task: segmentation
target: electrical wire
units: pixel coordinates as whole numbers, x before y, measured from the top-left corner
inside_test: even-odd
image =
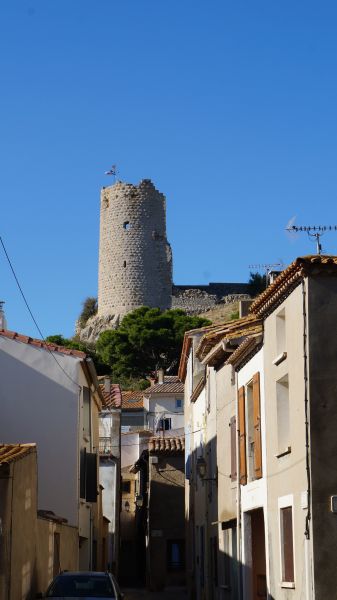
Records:
[[[81,386],[74,380],[72,378],[62,366],[57,359],[54,354],[49,347],[33,313],[30,307],[21,285],[15,272],[14,268],[7,251],[5,245],[1,236],[0,237],[0,242],[12,273],[18,288],[26,306],[29,313],[43,342],[46,344],[46,348],[53,358],[58,366],[63,372],[69,380],[81,390]]]

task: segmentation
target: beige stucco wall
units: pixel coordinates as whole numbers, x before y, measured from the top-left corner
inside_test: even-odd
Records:
[[[78,546],[78,532],[77,528],[64,524],[59,524],[47,519],[41,518],[37,518],[37,560],[36,565],[37,587],[38,591],[44,592],[52,579],[58,573],[54,571],[54,553],[56,550],[54,547],[54,533],[60,533],[60,550],[59,554],[60,558],[59,570],[74,570],[78,569],[78,557],[79,553]]]
[[[307,566],[305,556],[305,539],[304,534],[306,510],[301,507],[302,495],[307,489],[305,457],[304,373],[303,344],[302,290],[300,285],[292,293],[265,321],[264,344],[265,413],[266,423],[266,473],[268,480],[267,505],[268,509],[268,531],[265,539],[270,541],[267,550],[267,559],[269,563],[269,586],[273,599],[278,600],[290,598],[296,600],[305,597]],[[294,560],[295,566],[295,589],[291,590],[281,587],[281,567],[279,517],[279,499],[291,495],[293,499]],[[278,449],[276,387],[276,382],[288,373],[289,383],[290,436],[291,452],[277,459]],[[278,355],[276,341],[276,316],[285,307],[286,345],[287,358],[276,367],[272,362]]]
[[[233,369],[231,365],[225,365],[216,372],[216,397],[217,419],[217,447],[218,469],[218,520],[222,522],[237,518],[237,507],[236,503],[237,493],[237,483],[236,479],[231,479],[231,440],[230,419],[236,415],[236,390],[235,375],[232,384],[232,373]]]

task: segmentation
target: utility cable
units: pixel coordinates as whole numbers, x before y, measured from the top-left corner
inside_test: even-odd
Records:
[[[41,330],[35,318],[27,300],[14,269],[14,268],[7,251],[5,245],[1,236],[0,237],[0,242],[9,265],[14,278],[24,302],[42,340],[46,344],[46,348],[53,358],[58,366],[63,372],[69,380],[81,390],[81,386],[74,380],[72,378],[62,366],[57,359],[54,354],[49,347]]]

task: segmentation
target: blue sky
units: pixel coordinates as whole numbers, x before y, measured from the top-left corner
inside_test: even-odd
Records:
[[[168,238],[173,248],[175,282],[188,284],[215,281],[247,281],[251,263],[290,262],[296,256],[313,252],[315,247],[304,235],[290,241],[284,230],[289,219],[296,214],[298,224],[337,224],[336,206],[337,178],[337,5],[334,1],[220,0],[47,0],[2,0],[0,8],[0,150],[1,234],[32,309],[45,335],[56,333],[71,335],[83,298],[97,293],[97,270],[100,187],[109,183],[103,172],[116,162],[122,180],[133,182],[149,177],[167,197]],[[5,300],[9,328],[34,336],[38,335],[19,294],[2,253],[0,257],[1,299]],[[324,252],[337,254],[337,233],[323,237]]]

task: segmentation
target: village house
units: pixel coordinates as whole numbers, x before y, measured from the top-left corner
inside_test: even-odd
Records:
[[[142,500],[136,508],[139,520],[142,525],[141,529],[145,559],[146,585],[150,590],[155,591],[171,588],[177,588],[185,586],[185,530],[184,507],[184,437],[151,437],[147,447],[141,454],[131,469],[132,473],[139,475],[139,495]]]
[[[0,444],[0,531],[1,539],[0,566],[0,600],[24,600],[34,597],[37,592],[45,589],[52,577],[62,569],[76,569],[78,564],[78,529],[67,524],[65,520],[50,512],[37,510],[37,453],[35,444]]]
[[[97,563],[97,552],[102,542],[99,538],[102,528],[99,518],[98,498],[100,493],[98,485],[98,458],[99,442],[98,419],[102,406],[103,397],[92,360],[81,352],[46,343],[29,337],[5,330],[0,330],[1,417],[0,422],[0,440],[6,444],[36,443],[38,454],[38,488],[37,509],[57,514],[78,530],[79,560],[80,569],[90,569]]]
[[[190,598],[262,599],[277,600],[295,599],[322,600],[329,597],[336,586],[336,571],[334,562],[337,476],[333,462],[337,452],[336,430],[337,412],[334,396],[337,385],[335,362],[336,351],[333,331],[337,320],[337,256],[310,256],[295,260],[253,303],[248,317],[207,331],[186,333],[179,374],[185,382],[186,490],[186,514],[190,562],[188,566]],[[211,491],[217,494],[217,519],[205,509],[205,495]],[[215,457],[212,446],[212,419],[216,416]],[[204,371],[199,384],[196,378],[203,366]],[[216,535],[216,553],[213,547],[213,535]],[[204,511],[204,523],[199,519]]]

